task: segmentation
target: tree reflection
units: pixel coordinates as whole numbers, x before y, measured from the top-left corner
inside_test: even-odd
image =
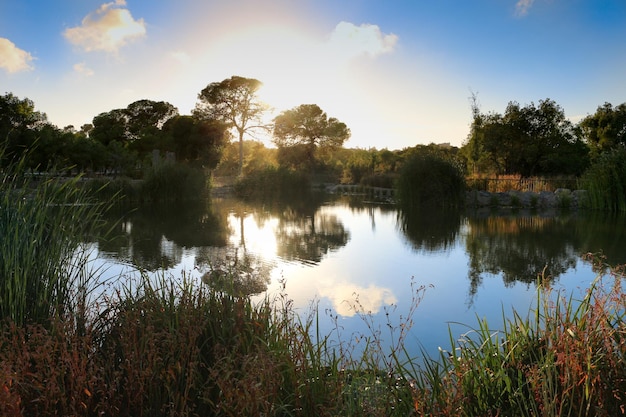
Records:
[[[175,266],[181,261],[183,249],[204,246],[225,246],[229,235],[226,220],[215,210],[209,200],[173,204],[169,203],[143,205],[133,209],[122,207],[109,211],[105,219],[111,224],[111,233],[98,239],[100,255],[130,262],[140,269],[151,271]]]
[[[273,266],[258,256],[245,252],[241,252],[236,248],[222,248],[208,247],[200,250],[196,259],[196,264],[199,269],[206,270],[202,276],[202,281],[217,291],[224,292],[239,297],[245,297],[264,292],[269,284],[271,271]]]
[[[422,250],[431,251],[446,250],[455,244],[461,223],[461,216],[460,211],[453,209],[446,209],[438,207],[422,207],[412,210],[405,208],[398,210],[398,226],[411,245],[416,250]]]
[[[575,267],[579,256],[576,233],[572,233],[576,222],[570,217],[506,216],[490,216],[488,217],[469,217],[465,240],[469,261],[470,299],[475,295],[485,273],[492,274],[501,274],[505,285],[509,286],[518,281],[530,284],[536,281],[541,274],[552,281],[568,270]]]
[[[609,213],[605,212],[591,211],[583,214],[577,223],[577,233],[580,237],[581,242],[580,253],[600,253],[605,258],[605,262],[611,266],[626,264],[626,243],[624,239],[626,235],[626,215],[623,213]]]
[[[275,199],[248,206],[244,211],[241,207],[233,212],[240,220],[240,246],[245,249],[245,232],[243,226],[243,216],[253,215],[257,224],[262,224],[270,218],[275,218],[279,221],[275,231],[277,246],[276,255],[284,259],[312,264],[319,263],[327,253],[345,246],[349,239],[349,233],[336,215],[324,211],[323,204],[327,201],[325,195],[317,193],[313,193],[288,200]]]

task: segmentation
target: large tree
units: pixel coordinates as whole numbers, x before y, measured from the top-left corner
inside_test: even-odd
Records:
[[[470,163],[484,167],[487,161],[496,174],[520,174],[524,176],[562,174],[580,174],[588,164],[588,149],[578,135],[574,126],[565,116],[563,109],[550,99],[539,101],[537,106],[533,103],[523,107],[515,102],[510,102],[503,116],[496,113],[482,114],[473,106],[474,120],[468,142],[464,145]]]
[[[256,94],[263,83],[255,79],[233,76],[220,82],[211,83],[198,94],[198,101],[193,112],[194,117],[203,120],[217,120],[236,130],[239,141],[239,174],[243,173],[243,140],[245,134],[249,134],[255,130],[267,128],[261,118],[268,109],[268,105],[259,100]]]
[[[33,101],[27,98],[21,99],[11,93],[7,93],[0,97],[0,143],[7,158],[16,158],[33,146],[38,136],[38,132],[44,127],[49,125],[46,114],[35,110],[35,105]]]
[[[579,126],[585,139],[592,150],[597,154],[621,146],[626,146],[626,102],[614,107],[609,102],[603,105],[598,107],[595,114],[588,116],[580,122]]]
[[[106,145],[114,141],[118,142],[125,147],[144,153],[160,148],[161,129],[167,121],[178,114],[178,109],[168,102],[147,100],[143,99],[132,103],[123,109],[116,109],[100,114],[93,119],[93,127],[90,131],[89,136]]]
[[[280,148],[300,147],[304,149],[306,161],[312,168],[315,161],[315,153],[318,148],[339,148],[350,136],[350,129],[336,118],[329,118],[325,112],[316,104],[304,104],[292,109],[284,111],[275,118],[273,131],[274,143]]]
[[[197,164],[209,169],[214,169],[219,162],[221,157],[228,133],[224,124],[217,121],[208,121],[198,120],[191,116],[175,116],[167,121],[163,127],[163,129],[168,139],[169,145],[179,159],[190,163]]]

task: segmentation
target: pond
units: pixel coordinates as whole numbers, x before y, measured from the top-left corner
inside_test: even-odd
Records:
[[[420,357],[422,350],[434,356],[439,348],[447,349],[450,344],[450,328],[455,338],[477,325],[477,318],[485,318],[492,328],[501,328],[503,316],[510,316],[513,308],[525,315],[536,299],[536,282],[542,273],[558,289],[580,295],[598,275],[584,254],[602,252],[610,264],[626,263],[625,239],[626,217],[600,213],[460,212],[440,210],[405,214],[392,206],[365,202],[356,198],[321,195],[287,203],[247,203],[231,198],[216,198],[203,202],[119,209],[111,213],[112,235],[90,242],[104,275],[126,281],[137,267],[154,273],[164,270],[173,277],[180,277],[183,272],[194,279],[202,279],[217,287],[225,285],[213,271],[238,269],[240,279],[229,289],[261,299],[284,292],[303,316],[317,306],[320,334],[329,334],[352,346],[358,335],[380,330],[384,344],[392,344],[391,327],[395,338],[415,303],[419,301],[406,342],[408,354]]]

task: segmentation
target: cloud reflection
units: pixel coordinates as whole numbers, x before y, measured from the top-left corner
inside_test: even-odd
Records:
[[[396,304],[397,300],[391,289],[381,287],[371,284],[365,287],[352,283],[338,283],[340,284],[326,285],[319,289],[320,296],[328,298],[332,303],[334,310],[340,315],[346,317],[351,317],[358,313],[377,314],[384,305]]]

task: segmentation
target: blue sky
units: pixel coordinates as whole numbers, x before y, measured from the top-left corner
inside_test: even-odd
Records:
[[[449,142],[460,147],[467,137],[471,120],[469,96],[476,92],[482,111],[503,113],[509,100],[524,105],[547,98],[555,100],[575,123],[607,101],[615,105],[626,102],[626,2],[622,0],[297,0],[149,0],[114,0],[110,2],[86,0],[0,0],[0,94],[7,92],[32,99],[56,126],[89,124],[95,115],[144,99],[169,101],[183,114],[189,114],[205,85],[236,75],[257,78],[265,84],[259,95],[278,111],[313,102],[353,130],[346,147],[399,149],[420,144]]]

